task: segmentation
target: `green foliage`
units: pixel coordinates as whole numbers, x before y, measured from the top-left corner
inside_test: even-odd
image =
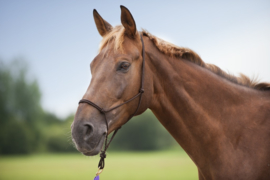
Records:
[[[45,122],[49,123],[44,130],[44,137],[46,138],[46,142],[45,142],[47,150],[50,152],[75,152],[77,151],[72,142],[71,137],[71,133],[70,126],[74,118],[73,114],[64,120],[62,120],[58,118],[52,114],[46,114],[47,120],[46,118]]]
[[[9,64],[5,64],[0,61],[0,129],[0,154],[30,153],[34,151],[38,145],[41,137],[40,132],[38,128],[38,122],[39,118],[42,114],[42,110],[40,105],[40,101],[41,95],[37,82],[34,80],[30,81],[27,76],[27,67],[23,61],[16,60]]]
[[[135,117],[120,129],[115,138],[110,148],[120,150],[134,150],[132,151],[140,150],[138,151],[145,150],[156,150],[165,149],[175,144],[175,141],[164,128],[155,117],[149,109],[141,115],[136,117]]]
[[[33,142],[33,137],[34,137],[32,132],[24,123],[13,120],[6,124],[1,130],[1,141],[0,139],[1,145],[1,153],[4,154],[27,154],[33,151],[33,146],[31,145],[35,142]]]

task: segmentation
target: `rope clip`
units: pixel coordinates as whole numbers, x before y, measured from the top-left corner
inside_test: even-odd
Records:
[[[103,169],[99,169],[101,168],[99,166],[97,173],[96,171],[96,176],[100,175],[103,171]]]

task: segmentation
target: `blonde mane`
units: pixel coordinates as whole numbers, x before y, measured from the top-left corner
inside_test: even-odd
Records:
[[[206,63],[201,59],[199,55],[190,49],[176,46],[177,45],[172,44],[161,39],[151,34],[145,30],[142,30],[141,34],[148,37],[154,44],[160,52],[171,57],[182,58],[187,60],[207,69],[216,74],[234,83],[241,85],[259,90],[270,90],[270,84],[268,83],[263,83],[259,82],[256,78],[251,79],[245,75],[241,73],[239,77],[238,77],[228,73],[222,70],[218,67],[215,65]],[[102,40],[99,47],[99,51],[100,51],[104,48],[106,48],[106,45],[110,42],[114,41],[114,50],[118,50],[122,51],[123,50],[123,46],[122,45],[124,41],[125,34],[125,30],[123,26],[120,25],[113,28],[112,31],[107,34]],[[137,37],[135,38],[139,39],[139,33],[137,33]]]

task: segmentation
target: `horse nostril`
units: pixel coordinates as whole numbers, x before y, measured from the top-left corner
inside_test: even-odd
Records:
[[[88,124],[84,124],[84,139],[87,140],[93,133],[93,126],[91,124],[87,123]]]

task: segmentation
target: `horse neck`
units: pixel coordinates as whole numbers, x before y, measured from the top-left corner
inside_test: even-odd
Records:
[[[182,59],[169,57],[159,52],[152,43],[147,41],[146,53],[147,55],[148,70],[152,72],[153,86],[154,90],[150,107],[149,107],[158,119],[188,154],[198,167],[203,166],[210,161],[221,155],[223,150],[227,148],[232,149],[239,145],[239,139],[235,138],[243,132],[241,130],[244,126],[248,128],[253,126],[249,116],[257,113],[258,109],[250,107],[262,106],[261,101],[256,100],[261,93],[252,89],[235,84],[225,79],[220,77],[212,72],[193,63]]]

